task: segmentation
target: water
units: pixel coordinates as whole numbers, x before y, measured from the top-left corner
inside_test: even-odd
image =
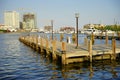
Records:
[[[26,46],[18,40],[19,36],[25,34],[17,33],[11,33],[9,34],[0,34],[0,80],[120,80],[120,61],[105,61],[97,62],[97,61],[92,64],[86,63],[78,63],[66,65],[67,66],[59,65],[57,64],[52,62],[46,58],[41,54],[33,50],[29,47]],[[82,43],[83,41],[83,37],[86,35],[81,35],[79,36],[82,40],[79,41],[79,43]],[[55,35],[58,36],[58,34]],[[100,41],[97,42],[100,43]],[[25,35],[27,35],[26,33]]]

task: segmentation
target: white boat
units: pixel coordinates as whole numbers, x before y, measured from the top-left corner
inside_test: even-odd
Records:
[[[85,32],[83,33],[90,35],[93,31],[93,35],[94,33],[96,35],[101,33],[101,31],[96,29],[87,29],[83,31]]]

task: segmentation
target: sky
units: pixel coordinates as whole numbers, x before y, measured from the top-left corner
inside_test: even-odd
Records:
[[[20,13],[20,16],[27,12],[32,12],[36,14],[37,18],[37,24],[38,28],[43,28],[44,26],[51,25],[51,20],[53,20],[53,25],[55,29],[59,29],[60,27],[69,26],[75,27],[76,25],[75,13],[79,13],[79,28],[81,28],[86,24],[90,24],[88,23],[95,24],[114,24],[116,21],[119,25],[120,23],[120,0],[0,0],[0,24],[4,24],[4,12],[7,11],[16,11]]]

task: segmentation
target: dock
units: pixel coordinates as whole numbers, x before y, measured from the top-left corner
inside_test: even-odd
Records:
[[[47,57],[52,58],[53,61],[58,61],[65,65],[66,64],[80,62],[86,62],[84,61],[93,62],[95,60],[109,60],[107,59],[113,60],[117,60],[115,59],[120,58],[120,44],[117,44],[116,46],[116,40],[114,39],[112,39],[112,44],[104,44],[96,45],[92,45],[92,40],[91,40],[87,38],[84,39],[84,43],[82,44],[77,45],[80,47],[76,48],[76,44],[64,42],[60,42],[59,40],[55,39],[53,40],[49,39],[46,37],[35,36],[31,35],[32,36],[20,36],[19,39],[20,41],[33,49],[37,51],[41,54],[45,55]]]
[[[120,33],[119,33],[115,35],[114,33],[110,34],[104,33],[105,34],[101,33],[99,34],[94,34],[94,38],[97,39],[106,39],[107,36],[108,38],[108,40],[112,40],[113,38],[120,41]],[[91,34],[86,36],[89,38],[91,37]]]

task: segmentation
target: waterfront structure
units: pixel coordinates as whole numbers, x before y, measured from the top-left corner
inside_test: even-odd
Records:
[[[10,26],[15,29],[19,29],[19,13],[15,11],[5,11],[4,14],[4,22],[5,26]]]
[[[36,15],[33,13],[25,13],[23,16],[23,29],[30,29],[28,30],[36,29],[36,25],[37,27],[36,22]]]
[[[89,29],[98,28],[105,27],[105,25],[101,24],[86,24],[86,26],[85,24],[83,28],[85,29]]]
[[[57,40],[51,40],[49,37],[49,39],[45,37],[39,36],[37,38],[37,35],[33,35],[29,36],[22,36],[18,39],[22,42],[28,46],[29,46],[35,50],[46,56],[47,58],[51,58],[53,61],[57,62],[61,62],[60,64],[62,63],[63,65],[66,64],[80,62],[84,62],[88,61],[92,63],[92,61],[101,60],[105,60],[109,59],[111,60],[115,60],[120,58],[120,45],[118,44],[116,44],[116,40],[114,39],[112,39],[112,44],[109,44],[111,46],[108,46],[108,38],[107,37],[109,36],[106,36],[107,40],[106,38],[105,45],[104,43],[100,45],[95,44],[95,45],[92,44],[92,40],[87,39],[89,38],[84,38],[84,44],[80,44],[78,45],[82,45],[77,48],[73,48],[77,45],[74,45],[74,43],[69,43],[71,44],[64,42],[66,41],[62,42],[61,42],[56,39]]]
[[[44,31],[47,32],[52,32],[52,26],[44,26]]]
[[[75,32],[75,28],[73,27],[65,26],[67,27],[62,27],[60,28],[60,32],[69,33],[74,33]]]

